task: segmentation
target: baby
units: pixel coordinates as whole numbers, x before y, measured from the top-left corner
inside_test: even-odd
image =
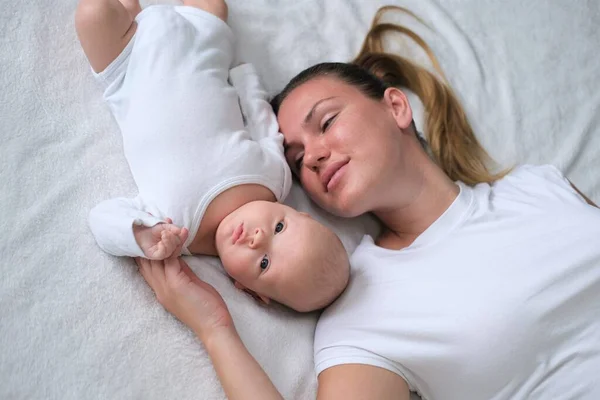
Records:
[[[90,212],[90,226],[99,246],[110,254],[159,260],[169,257],[183,240],[183,254],[219,255],[227,272],[241,288],[267,303],[272,299],[299,311],[312,311],[328,305],[343,291],[349,276],[349,261],[343,245],[334,233],[310,217],[280,203],[290,191],[291,175],[283,153],[283,138],[278,129],[277,121],[253,67],[247,63],[233,68],[234,35],[226,23],[227,8],[223,0],[186,0],[183,6],[151,6],[142,11],[137,0],[81,0],[76,20],[79,38],[98,79],[105,87],[104,96],[122,132],[124,152],[139,190],[137,198],[114,198],[98,205]],[[122,34],[112,41],[110,37],[120,30]],[[332,267],[341,263],[348,268]]]

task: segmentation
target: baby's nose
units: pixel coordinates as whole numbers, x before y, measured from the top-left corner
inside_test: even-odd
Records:
[[[263,232],[260,228],[256,228],[254,231],[249,243],[250,248],[254,249],[259,248],[263,244],[265,237],[264,233]]]

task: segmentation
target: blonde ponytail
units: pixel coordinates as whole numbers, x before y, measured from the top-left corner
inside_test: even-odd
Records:
[[[458,180],[471,185],[483,182],[492,182],[502,177],[506,172],[495,174],[490,172],[488,165],[492,160],[476,138],[463,108],[449,85],[424,68],[401,56],[384,52],[383,43],[383,35],[392,32],[403,34],[409,37],[423,49],[430,59],[435,70],[443,77],[443,72],[433,52],[423,39],[408,28],[394,24],[381,22],[381,18],[385,12],[396,10],[404,12],[418,18],[409,11],[400,7],[387,6],[380,9],[376,15],[359,53],[353,63],[369,71],[390,86],[409,89],[419,97],[425,107],[425,125],[423,129],[428,143],[436,162],[452,180]]]

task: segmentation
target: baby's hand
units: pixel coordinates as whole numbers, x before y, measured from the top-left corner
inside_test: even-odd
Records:
[[[163,260],[171,256],[176,249],[187,240],[188,232],[187,228],[181,228],[172,224],[172,219],[167,219],[165,223],[160,223],[152,227],[134,225],[133,229],[135,238],[138,244],[144,253],[145,257],[151,260]]]

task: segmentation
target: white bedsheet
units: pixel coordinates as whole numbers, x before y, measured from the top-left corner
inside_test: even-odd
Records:
[[[198,399],[225,398],[208,357],[193,335],[160,307],[130,261],[107,256],[97,248],[87,226],[87,212],[97,201],[119,195],[135,195],[135,187],[122,153],[120,135],[104,103],[77,42],[72,21],[76,0],[32,1],[0,0],[0,173],[0,398],[5,399]],[[402,18],[430,41],[454,87],[466,105],[481,142],[504,167],[516,162],[555,163],[591,199],[600,202],[600,30],[600,4],[596,1],[534,0],[530,1],[430,0],[385,1],[381,0],[230,0],[230,24],[239,37],[238,60],[254,62],[271,92],[275,92],[298,70],[322,60],[348,60],[357,52],[375,10],[386,2],[403,5],[419,14],[438,31],[437,35]],[[242,338],[287,399],[309,399],[315,397],[316,381],[312,367],[312,337],[317,315],[300,315],[278,308],[264,309],[232,288],[214,259],[187,258],[197,273],[220,290],[231,309]],[[367,220],[345,222],[331,219],[350,250],[365,230],[374,228]],[[310,207],[297,189],[291,203]],[[422,57],[404,41],[400,48],[417,57]]]

